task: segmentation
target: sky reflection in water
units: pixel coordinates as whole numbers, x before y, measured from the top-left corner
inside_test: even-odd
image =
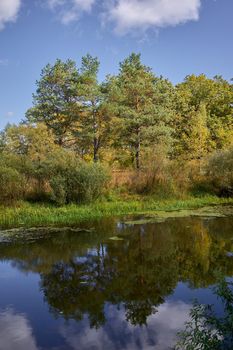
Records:
[[[110,219],[93,224],[95,231],[76,234],[69,232],[52,233],[24,243],[20,240],[10,244],[1,244],[0,249],[0,350],[46,350],[51,349],[55,350],[72,349],[76,350],[103,349],[146,349],[165,350],[174,345],[177,331],[181,329],[187,317],[194,297],[198,297],[201,302],[218,304],[209,287],[216,283],[216,272],[220,272],[225,276],[231,277],[233,273],[233,257],[227,253],[233,251],[232,218],[207,219],[203,218],[179,218],[156,224],[134,225],[119,224],[116,220]],[[123,240],[117,241],[109,239],[114,236],[120,236]]]

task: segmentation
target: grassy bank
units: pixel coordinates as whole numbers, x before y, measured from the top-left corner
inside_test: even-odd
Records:
[[[24,202],[14,207],[0,207],[0,227],[4,228],[26,226],[24,227],[54,225],[75,225],[82,222],[96,220],[104,217],[139,214],[146,214],[158,211],[170,211],[184,209],[193,209],[211,205],[228,204],[233,204],[233,198],[229,199],[220,198],[213,196],[206,196],[198,198],[193,197],[183,200],[156,200],[152,198],[146,198],[139,200],[123,200],[99,202],[91,205],[69,205],[58,208],[47,204],[31,204]]]

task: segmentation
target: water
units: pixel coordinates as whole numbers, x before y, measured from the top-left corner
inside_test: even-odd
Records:
[[[193,298],[198,298],[201,303],[214,303],[219,313],[220,306],[211,288],[216,282],[216,272],[220,272],[227,277],[233,277],[233,217],[226,218],[183,218],[171,219],[160,223],[136,225],[126,225],[115,219],[109,219],[90,225],[91,231],[73,232],[67,230],[56,232],[33,233],[33,239],[28,239],[24,242],[18,238],[13,243],[0,243],[0,350],[67,350],[124,349],[128,350],[143,349],[168,350],[175,344],[177,331],[183,328],[184,323],[187,319]]]

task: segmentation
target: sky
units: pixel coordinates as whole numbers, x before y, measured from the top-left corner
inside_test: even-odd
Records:
[[[232,19],[233,11],[233,0],[0,0],[0,126],[1,130],[7,123],[17,123],[24,118],[26,110],[32,106],[32,95],[36,88],[36,82],[40,77],[41,69],[48,63],[54,63],[57,57],[63,60],[70,58],[74,60],[80,65],[81,57],[88,53],[99,58],[101,64],[99,79],[104,80],[106,74],[116,74],[121,61],[133,52],[141,52],[143,63],[151,67],[156,75],[162,75],[170,80],[175,84],[181,82],[187,75],[204,73],[210,77],[221,75],[226,79],[233,79],[233,23]]]

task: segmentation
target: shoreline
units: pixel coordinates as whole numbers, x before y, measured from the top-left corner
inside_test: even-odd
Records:
[[[60,207],[56,207],[50,204],[43,204],[23,202],[14,207],[10,207],[0,206],[0,228],[3,229],[23,227],[27,228],[31,227],[48,226],[52,226],[56,225],[61,226],[74,226],[85,222],[92,221],[109,217],[115,217],[135,215],[148,215],[163,211],[193,210],[208,206],[224,205],[226,204],[233,205],[233,198],[221,198],[214,196],[206,196],[202,197],[191,197],[182,200],[172,199],[163,200],[155,199],[151,197],[134,200],[122,200],[97,202],[89,205],[82,205],[72,204]]]

